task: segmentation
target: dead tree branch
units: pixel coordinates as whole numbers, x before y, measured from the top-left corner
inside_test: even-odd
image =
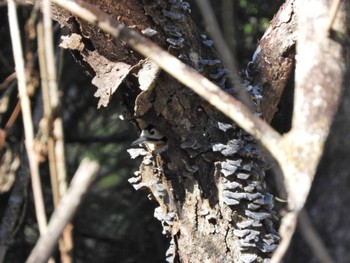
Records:
[[[46,232],[39,239],[32,251],[26,262],[29,263],[42,263],[47,262],[53,251],[64,229],[73,217],[81,201],[89,186],[93,180],[99,169],[99,165],[97,162],[86,159],[84,159],[79,166],[77,171],[72,180],[71,185],[55,210],[52,216]]]
[[[35,202],[36,214],[38,222],[39,228],[41,234],[45,232],[47,224],[40,179],[39,172],[38,162],[36,154],[34,150],[34,133],[33,126],[30,103],[26,85],[26,77],[20,35],[16,10],[16,5],[13,0],[9,0],[8,3],[10,30],[13,48],[13,51],[16,68],[18,82],[19,94],[23,118],[25,134],[25,143],[28,156],[32,182],[33,191]]]

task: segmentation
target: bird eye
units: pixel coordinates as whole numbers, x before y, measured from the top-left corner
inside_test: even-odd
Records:
[[[154,129],[153,131],[152,129],[150,132],[150,135],[154,135],[155,133]]]

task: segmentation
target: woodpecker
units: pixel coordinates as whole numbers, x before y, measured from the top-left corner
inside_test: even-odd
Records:
[[[142,131],[139,138],[132,143],[131,146],[142,145],[143,145],[150,151],[156,154],[158,154],[166,150],[167,146],[167,138],[160,133],[153,125],[149,125],[144,129]]]

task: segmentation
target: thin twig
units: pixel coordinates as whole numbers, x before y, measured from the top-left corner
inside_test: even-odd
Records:
[[[50,176],[54,206],[56,208],[59,202],[60,198],[59,190],[57,179],[57,175],[56,158],[54,150],[54,139],[51,132],[52,126],[52,110],[50,102],[50,97],[48,85],[47,70],[45,55],[44,32],[43,24],[40,19],[37,24],[38,53],[40,69],[41,84],[43,100],[44,115],[40,123],[40,130],[42,135],[47,141],[47,149],[48,155]]]
[[[2,83],[0,83],[0,90],[5,89],[10,85],[10,83],[14,81],[15,79],[16,81],[17,74],[16,76],[16,72],[11,73],[9,76],[8,75]]]
[[[83,6],[79,5],[75,2],[67,0],[53,0],[54,3],[67,10],[73,14],[91,23],[96,25],[105,32],[115,37],[123,40],[135,50],[146,57],[148,57],[154,61],[164,70],[175,78],[180,82],[190,88],[219,110],[225,114],[245,130],[259,140],[273,155],[278,157],[280,152],[278,148],[278,143],[281,137],[274,129],[261,119],[251,113],[249,109],[241,102],[228,94],[200,74],[192,68],[188,66],[151,41],[141,35],[135,31],[118,22],[97,8],[85,2],[80,2]]]
[[[340,5],[340,4],[342,0],[333,0],[332,3],[331,8],[329,14],[329,19],[328,24],[326,28],[326,29],[329,35],[330,34],[332,27],[336,17],[336,15],[339,9]]]
[[[237,73],[237,62],[231,51],[228,47],[224,39],[219,25],[212,8],[208,0],[196,0],[197,5],[200,11],[205,23],[206,28],[213,39],[216,49],[219,53],[224,64],[230,71],[233,83],[236,86],[241,86],[241,80]]]
[[[41,2],[37,0],[34,0],[34,5],[32,9],[31,14],[27,22],[27,30],[29,38],[35,39],[35,23],[36,23],[38,19],[38,15],[40,11]]]
[[[55,110],[59,104],[59,100],[57,95],[58,89],[56,75],[57,74],[56,69],[54,51],[54,47],[52,30],[51,9],[51,0],[43,0],[43,16],[44,30],[45,52],[46,64],[47,68],[48,80],[50,95],[50,103]]]
[[[230,0],[222,0],[222,6],[221,4],[222,14],[222,22],[223,32],[224,38],[228,44],[228,46],[232,53],[234,58],[236,58],[236,44],[235,33],[234,12],[234,1]]]
[[[52,30],[51,9],[50,2],[52,1],[46,0],[43,2],[44,24],[45,57],[46,61],[48,80],[48,85],[50,96],[50,104],[52,109],[56,112],[60,104],[59,99],[59,95],[57,81],[57,74],[55,62],[53,38]],[[56,159],[57,173],[59,186],[59,190],[60,196],[64,194],[67,188],[66,170],[65,163],[64,151],[63,132],[63,128],[62,119],[58,116],[54,116],[53,125],[53,131],[55,138],[55,149]]]
[[[58,206],[55,210],[52,216],[46,233],[40,237],[26,262],[27,263],[42,263],[46,262],[52,253],[64,229],[73,217],[81,201],[84,194],[86,193],[89,186],[93,180],[99,169],[99,164],[95,161],[84,158],[73,178],[70,186],[66,193],[61,200]]]
[[[52,29],[51,10],[51,0],[43,0],[43,26],[41,34],[43,37],[42,42],[44,42],[42,48],[44,52],[43,57],[45,60],[44,67],[46,67],[44,71],[46,74],[43,79],[45,83],[43,93],[46,93],[44,104],[49,104],[46,108],[46,115],[48,127],[48,151],[50,162],[50,175],[51,177],[55,203],[55,208],[61,198],[67,190],[67,183],[64,151],[63,130],[62,118],[56,113],[59,106],[58,86],[57,84],[53,37]],[[70,253],[72,249],[72,227],[68,225],[65,229],[59,244],[62,263],[70,263],[72,260]]]
[[[282,240],[277,249],[274,253],[270,263],[280,263],[282,260],[288,248],[296,228],[298,212],[297,211],[293,211],[286,214],[281,221],[281,225],[279,231],[282,238]]]
[[[212,8],[208,0],[196,0],[197,5],[199,8],[206,25],[209,35],[213,38],[216,49],[219,53],[225,67],[229,69],[229,76],[234,86],[238,91],[238,98],[248,107],[253,110],[254,107],[251,101],[247,92],[243,87],[240,76],[238,74],[237,64],[238,65],[237,61],[227,45],[222,35],[221,30],[218,23]]]
[[[299,214],[298,219],[298,225],[300,232],[304,238],[304,239],[310,247],[312,250],[314,255],[318,258],[319,262],[324,263],[335,263],[335,262],[331,257],[320,236],[317,232],[311,221],[309,216],[305,209],[302,209]]]
[[[19,94],[23,118],[25,134],[25,143],[28,156],[31,175],[33,192],[37,219],[40,233],[43,234],[47,226],[47,222],[44,205],[42,191],[36,154],[34,150],[34,133],[31,113],[30,102],[27,91],[26,80],[23,57],[21,42],[15,3],[14,0],[8,0],[8,10],[11,39],[12,39],[13,51],[16,68],[18,82]]]
[[[11,115],[5,126],[6,131],[7,130],[11,128],[16,120],[21,110],[21,107],[20,102],[17,102],[17,103],[11,114]]]
[[[45,57],[44,30],[42,21],[38,21],[37,26],[38,53],[40,69],[41,84],[43,101],[43,118],[40,123],[40,131],[45,140],[44,145],[47,139],[47,148],[50,174],[52,191],[54,206],[56,207],[59,201],[60,197],[57,184],[56,163],[54,152],[54,142],[52,136],[51,129],[50,131],[51,125],[52,111],[50,103],[50,96],[48,86],[46,61]]]

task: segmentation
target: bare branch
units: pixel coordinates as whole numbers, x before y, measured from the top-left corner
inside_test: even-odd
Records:
[[[278,248],[274,254],[270,262],[273,263],[278,263],[282,261],[283,257],[287,250],[291,241],[296,228],[298,218],[298,225],[304,238],[312,249],[314,253],[314,255],[318,258],[320,262],[325,263],[332,263],[334,262],[330,256],[313,226],[305,210],[301,210],[300,212],[290,212],[285,215],[282,220],[280,230],[281,235],[283,239]]]
[[[283,152],[278,159],[284,175],[285,183],[289,197],[289,205],[296,215],[303,207],[308,196],[318,163],[323,151],[324,144],[329,132],[333,117],[337,109],[346,77],[349,72],[349,66],[344,55],[344,48],[341,43],[334,41],[328,37],[328,33],[317,29],[324,28],[328,21],[328,7],[326,2],[312,1],[299,1],[298,18],[298,36],[297,47],[298,61],[296,69],[296,83],[292,130],[284,136],[280,146]],[[271,262],[278,263],[286,251],[284,245],[288,246],[292,234],[284,238]],[[343,8],[336,23],[338,32],[346,33],[345,18],[349,11]],[[289,227],[285,217],[282,221],[281,228]]]
[[[17,103],[10,117],[5,126],[6,131],[7,130],[11,128],[19,115],[21,110],[21,107],[20,102],[17,102]]]
[[[247,92],[243,87],[241,79],[238,73],[238,64],[235,57],[229,48],[224,39],[222,35],[221,30],[212,8],[208,0],[196,0],[197,5],[200,10],[208,31],[211,37],[213,38],[216,49],[219,53],[224,65],[229,69],[229,76],[234,86],[238,90],[237,94],[239,99],[248,107],[252,110],[255,109],[251,101]]]
[[[57,109],[59,105],[58,91],[56,75],[55,59],[54,57],[52,29],[51,10],[50,1],[43,1],[43,22],[39,21],[37,26],[38,44],[38,50],[40,66],[40,73],[42,81],[42,87],[44,110],[44,117],[41,121],[41,132],[43,133],[43,137],[47,140],[47,144],[50,174],[52,189],[54,204],[55,208],[57,206],[61,197],[63,196],[67,189],[67,182],[66,173],[64,152],[63,133],[62,120],[57,113]],[[71,227],[67,227],[64,234],[60,242],[60,249],[62,262],[68,263],[71,262],[71,257],[69,256],[69,252],[72,248],[72,238]]]
[[[34,148],[34,133],[31,112],[30,102],[27,91],[26,82],[26,78],[23,57],[21,42],[15,3],[14,0],[9,0],[8,3],[9,20],[11,39],[12,39],[13,51],[16,68],[18,82],[19,94],[21,104],[25,134],[25,143],[28,156],[30,169],[31,173],[32,185],[35,203],[36,212],[40,233],[44,233],[47,225],[47,221],[45,211],[41,186],[37,157]]]
[[[219,52],[220,56],[223,61],[225,66],[229,68],[232,79],[234,85],[240,87],[241,85],[241,80],[237,73],[238,72],[237,67],[237,62],[231,51],[228,47],[222,35],[221,30],[212,8],[208,0],[196,0],[197,5],[200,10],[206,26],[208,31],[210,35],[213,39],[217,50]]]
[[[339,9],[340,5],[340,4],[342,0],[333,0],[332,3],[329,14],[329,19],[328,24],[326,28],[328,34],[329,34],[331,30],[336,17],[336,15]]]
[[[38,45],[38,54],[40,69],[41,84],[43,100],[43,108],[44,114],[39,126],[40,128],[39,132],[41,137],[45,138],[45,142],[39,142],[45,144],[47,139],[47,149],[49,162],[49,166],[51,182],[52,192],[54,205],[57,205],[59,201],[59,194],[57,186],[57,179],[55,162],[54,149],[54,143],[51,134],[50,126],[51,120],[52,111],[50,103],[50,96],[48,86],[46,61],[45,57],[44,30],[43,25],[40,20],[37,25]]]
[[[335,262],[331,257],[321,238],[317,232],[310,219],[310,218],[305,209],[302,209],[299,214],[298,219],[298,227],[300,228],[300,232],[304,239],[308,244],[312,250],[316,258],[317,257],[319,261],[319,262],[324,263],[336,263]]]
[[[59,105],[59,101],[57,80],[56,76],[57,74],[56,70],[54,53],[53,46],[54,48],[52,30],[51,9],[50,5],[51,1],[45,0],[44,2],[43,0],[44,28],[45,54],[47,70],[47,77],[49,93],[49,101],[51,105],[52,110],[56,112]],[[56,159],[57,173],[59,186],[59,190],[60,196],[64,194],[67,188],[66,170],[65,165],[64,151],[63,134],[63,130],[62,119],[58,116],[54,116],[53,125],[53,131],[55,139],[55,149]]]
[[[26,263],[45,263],[51,255],[63,231],[63,230],[73,217],[84,195],[99,169],[99,165],[96,161],[92,161],[84,158],[79,167],[72,180],[70,187],[59,203],[52,216],[49,224],[46,233],[40,237],[38,241],[27,260]]]
[[[296,228],[298,212],[297,211],[293,211],[288,213],[283,217],[279,231],[282,238],[282,240],[277,249],[274,253],[272,258],[271,259],[270,263],[278,263],[282,262],[283,257],[285,254],[288,248]]]
[[[283,149],[285,152],[284,157],[279,160],[284,174],[288,177],[286,181],[287,190],[290,196],[290,200],[294,200],[291,207],[300,210],[303,206],[310,189],[318,163],[323,151],[325,141],[328,135],[333,118],[338,106],[348,68],[342,44],[330,39],[324,30],[319,31],[318,28],[324,28],[328,22],[329,17],[328,12],[329,7],[325,2],[313,1],[303,1],[298,10],[298,37],[297,46],[298,60],[296,70],[296,80],[294,106],[292,125],[292,130],[284,137]],[[345,7],[339,14],[336,25],[338,31],[346,34],[345,20],[346,12]],[[315,11],[315,6],[319,7]]]
[[[222,5],[221,7],[222,11],[222,20],[223,35],[229,48],[230,49],[233,56],[236,57],[236,51],[237,53],[236,47],[237,45],[235,37],[235,27],[236,27],[233,14],[234,6],[234,1],[230,0],[223,0],[221,1]]]

